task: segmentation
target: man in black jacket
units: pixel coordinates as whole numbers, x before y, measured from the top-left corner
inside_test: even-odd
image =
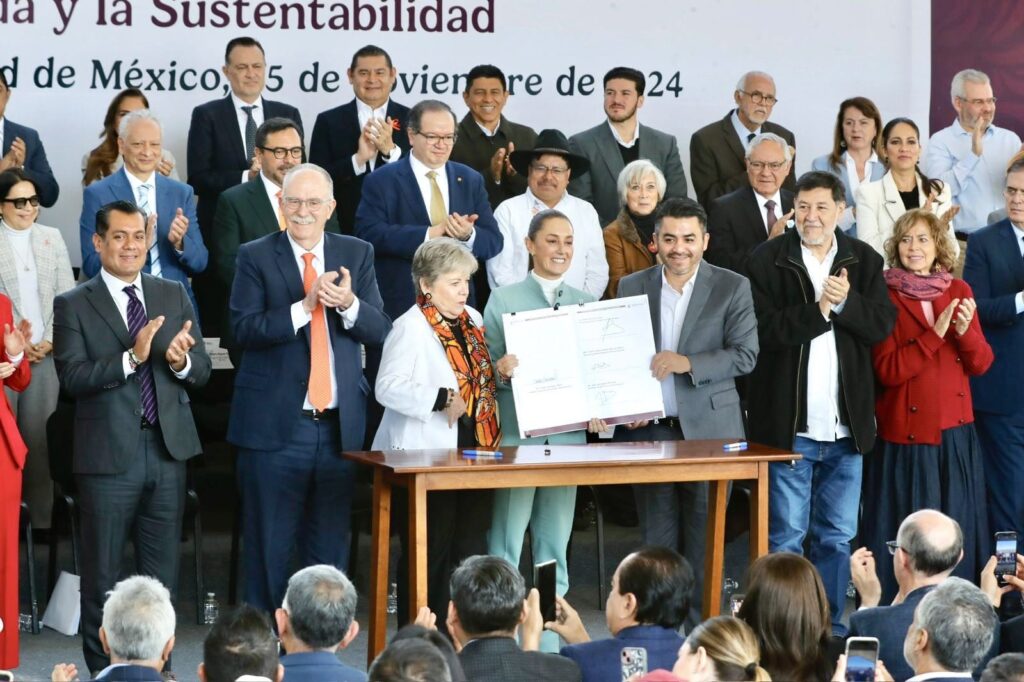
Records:
[[[856,533],[862,470],[861,454],[871,450],[875,440],[873,371],[870,348],[888,336],[896,318],[882,274],[882,258],[868,246],[835,229],[845,207],[843,185],[837,177],[813,171],[799,178],[794,204],[797,228],[764,243],[751,256],[748,267],[757,318],[761,352],[749,382],[749,437],[754,441],[792,450],[803,457],[794,463],[772,464],[770,478],[770,550],[802,553],[804,538],[810,533],[810,557],[820,572],[829,599],[834,633],[843,636],[847,630],[841,622],[849,577],[850,542]]]

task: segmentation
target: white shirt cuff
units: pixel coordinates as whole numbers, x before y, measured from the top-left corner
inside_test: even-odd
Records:
[[[832,312],[836,314],[841,314],[846,304],[848,299],[843,298],[845,299],[839,304],[832,306]]]
[[[365,173],[367,169],[367,164],[360,164],[357,159],[357,154],[353,154],[351,158],[353,169],[356,176],[361,175]]]
[[[186,378],[189,373],[191,369],[191,361],[190,356],[187,352],[185,357],[186,361],[185,366],[180,372],[172,370],[175,377],[182,380]]]
[[[336,309],[342,320],[344,329],[351,329],[356,323],[358,318],[360,301],[359,301],[358,297],[355,297],[352,304],[345,310]]]
[[[1017,315],[1024,313],[1024,292],[1018,292],[1015,298],[1015,305]]]
[[[305,311],[303,307],[303,301],[301,300],[292,304],[290,311],[294,333],[298,333],[300,329],[310,322],[312,318],[312,314]]]
[[[122,355],[122,364],[124,376],[126,379],[136,371],[131,368],[131,366],[129,359],[129,354],[126,350]]]
[[[392,149],[389,155],[383,157],[386,163],[390,163],[396,161],[400,159],[402,154],[402,150],[396,143]]]
[[[467,249],[472,250],[475,240],[476,234],[475,227],[471,228],[471,233],[468,239],[464,242],[463,242]]]
[[[25,356],[24,351],[14,356],[7,355],[8,360],[16,369],[20,364]]]

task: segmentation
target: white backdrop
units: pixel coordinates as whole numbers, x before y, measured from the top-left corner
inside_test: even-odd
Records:
[[[6,116],[39,131],[62,190],[57,206],[43,212],[40,221],[61,228],[77,265],[82,155],[96,145],[107,105],[118,90],[130,86],[143,88],[164,125],[164,143],[177,157],[182,178],[186,177],[185,143],[192,107],[223,94],[226,81],[220,73],[226,41],[238,35],[252,35],[264,44],[278,90],[265,95],[299,107],[308,134],[318,112],[350,100],[353,95],[344,73],[353,52],[366,43],[378,44],[390,52],[400,75],[393,98],[407,106],[429,96],[449,102],[460,117],[466,112],[460,95],[452,91],[453,77],[480,63],[494,63],[516,78],[505,115],[537,129],[556,127],[570,135],[602,121],[601,77],[612,66],[629,65],[648,73],[648,96],[640,114],[642,122],[677,135],[687,170],[689,138],[696,129],[726,115],[738,76],[753,68],[774,74],[779,100],[771,119],[795,131],[798,150],[797,172],[808,170],[811,159],[829,150],[837,105],[848,96],[866,95],[880,107],[884,120],[901,114],[913,117],[926,137],[930,76],[930,3],[907,0],[784,0],[770,4],[748,0],[407,0],[313,0],[278,2],[245,0],[0,0],[0,66],[16,82]],[[446,23],[441,31],[427,31],[438,12]],[[320,4],[321,28],[313,26],[312,6]],[[326,23],[348,19],[348,30],[330,29]],[[416,31],[409,31],[408,11],[416,13]],[[310,71],[316,65],[320,73],[315,91]],[[569,92],[568,73],[575,73],[575,87]],[[188,27],[198,21],[202,9],[206,26]],[[394,23],[396,9],[403,19],[402,30]],[[306,27],[297,28],[302,10]]]

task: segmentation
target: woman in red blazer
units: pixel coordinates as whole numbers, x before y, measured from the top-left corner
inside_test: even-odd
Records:
[[[993,361],[993,353],[981,330],[970,285],[949,275],[956,256],[945,223],[929,211],[916,208],[899,217],[884,248],[890,269],[884,273],[890,297],[899,312],[891,336],[873,348],[874,367],[880,386],[876,402],[879,441],[873,455],[865,459],[862,534],[865,545],[874,554],[885,601],[897,592],[891,561],[884,560],[887,541],[895,539],[900,524],[907,515],[924,507],[939,510],[956,520],[963,531],[963,557],[953,574],[974,582],[991,553],[986,516],[986,496],[980,446],[974,428],[969,377],[985,373]]]
[[[19,434],[16,423],[5,392],[0,390],[0,616],[3,626],[0,636],[0,669],[9,669],[18,667],[18,577],[19,561],[18,542],[22,470],[27,449]],[[25,389],[30,380],[30,364],[24,356],[25,338],[31,338],[30,328],[26,323],[19,327],[14,326],[11,301],[0,293],[0,327],[3,331],[3,349],[0,353],[0,385],[19,392]]]

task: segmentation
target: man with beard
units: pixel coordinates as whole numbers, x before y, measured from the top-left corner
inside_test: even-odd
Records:
[[[615,67],[604,76],[604,110],[607,116],[606,121],[569,138],[570,151],[585,157],[590,162],[590,173],[580,176],[575,176],[569,189],[571,194],[593,204],[597,211],[602,227],[614,221],[620,210],[620,197],[617,185],[619,175],[627,163],[643,158],[653,162],[665,176],[667,187],[663,198],[687,196],[687,183],[675,136],[639,124],[638,111],[644,105],[645,77],[640,71],[627,67]]]

